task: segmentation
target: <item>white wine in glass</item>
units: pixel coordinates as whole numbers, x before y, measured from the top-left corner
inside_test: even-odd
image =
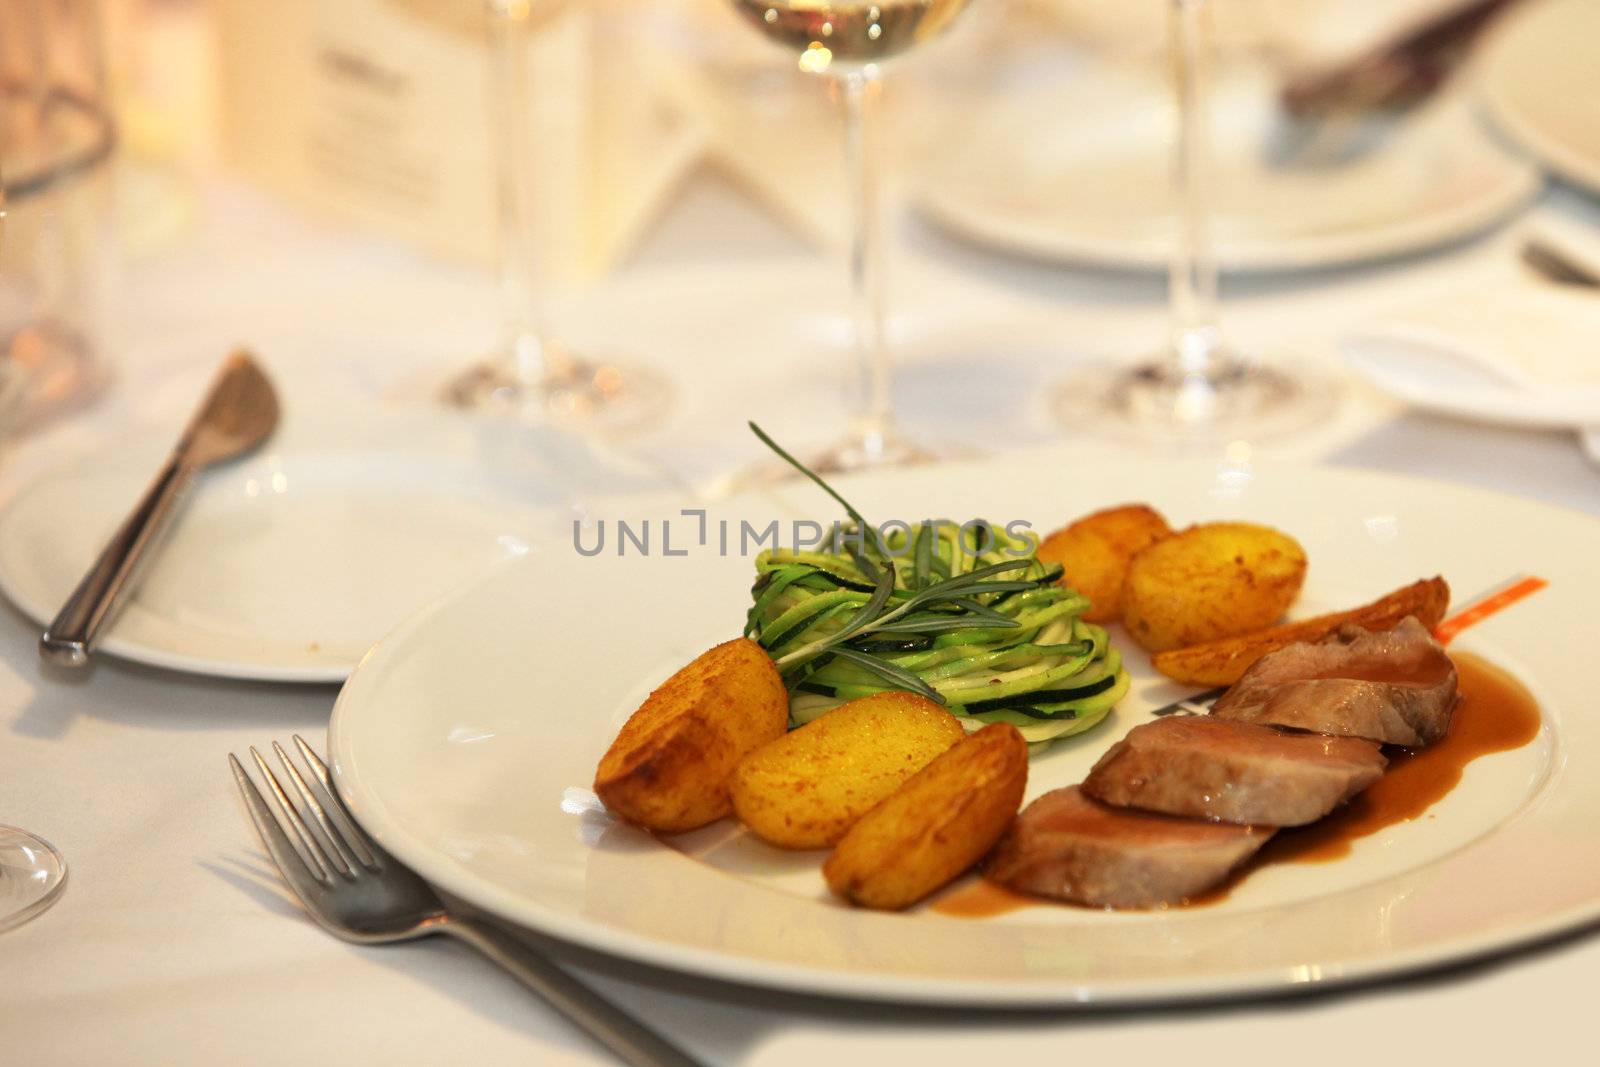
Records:
[[[881,61],[939,33],[967,4],[970,0],[879,0],[875,3],[860,3],[853,0],[734,0],[735,6],[776,41],[802,51],[827,48],[831,65]]]
[[[893,415],[885,327],[885,275],[880,194],[881,146],[879,138],[880,63],[939,33],[967,6],[968,0],[731,0],[746,20],[773,40],[794,50],[801,70],[834,80],[844,105],[851,238],[849,250],[852,325],[856,367],[852,424],[846,437],[825,450],[805,457],[808,467],[822,474],[871,466],[928,462],[937,456],[905,438],[898,432]],[[766,468],[733,478],[734,485],[790,476],[793,472],[785,465]]]

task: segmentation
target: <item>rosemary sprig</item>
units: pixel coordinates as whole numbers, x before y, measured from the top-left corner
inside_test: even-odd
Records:
[[[879,676],[895,687],[917,692],[943,704],[946,699],[923,680],[887,659],[850,645],[872,635],[928,635],[976,629],[1016,628],[1020,622],[982,603],[977,597],[1026,591],[1055,580],[1048,570],[1045,578],[1009,578],[1005,576],[1037,567],[1037,560],[1030,556],[999,562],[953,574],[933,552],[931,535],[925,526],[917,536],[905,589],[897,588],[901,576],[876,528],[832,486],[793,457],[752,421],[749,425],[753,433],[775,453],[839,503],[854,523],[858,536],[849,539],[837,523],[832,535],[875,588],[869,598],[835,631],[774,658],[777,667],[791,677],[803,677],[811,672],[804,669],[826,656],[841,659]]]
[[[952,603],[985,592],[1003,592],[1037,587],[1035,581],[989,582],[984,580],[989,576],[1031,566],[1033,561],[1027,558],[993,564],[941,580],[921,590],[891,609],[884,610],[892,592],[892,571],[886,571],[873,596],[842,629],[798,648],[773,661],[781,670],[805,662],[840,646],[851,637],[873,633],[886,629],[888,625],[920,608],[943,603]],[[1001,626],[1017,627],[1017,621],[1003,615],[997,620],[977,615],[952,629]]]
[[[925,524],[918,531],[914,547],[914,560],[911,584],[912,588],[921,588],[927,583],[931,570],[933,532],[931,526]]]
[[[916,692],[940,704],[946,703],[945,697],[916,675],[882,658],[857,650],[841,647],[830,650],[832,656],[855,664],[883,678],[896,688]]]
[[[862,530],[868,529],[868,525],[857,510],[819,476],[813,472],[774,441],[758,424],[752,420],[747,423],[754,434],[770,449],[804,476],[813,482],[842,506],[849,517],[855,521]]]

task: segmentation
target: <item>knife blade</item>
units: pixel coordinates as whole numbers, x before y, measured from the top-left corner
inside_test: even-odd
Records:
[[[205,396],[152,483],[86,573],[39,640],[40,656],[49,663],[70,668],[85,668],[98,638],[136,585],[140,564],[148,558],[196,475],[203,468],[248,453],[269,437],[279,420],[279,405],[271,382],[247,351],[237,350],[226,359]]]

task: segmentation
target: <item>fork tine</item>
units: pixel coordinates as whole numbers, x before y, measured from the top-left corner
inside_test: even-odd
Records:
[[[306,809],[310,812],[313,832],[321,830],[319,843],[327,846],[326,855],[335,871],[343,877],[353,878],[355,874],[349,855],[349,847],[344,841],[338,828],[330,822],[320,802],[281,744],[273,740],[272,747]]]
[[[276,802],[281,820],[293,830],[305,851],[308,864],[319,876],[318,881],[331,886],[331,865],[321,846],[311,835],[298,811],[294,808],[270,767],[255,746],[250,746],[250,753]]]
[[[358,855],[359,861],[371,871],[376,872],[382,869],[375,847],[366,833],[349,812],[331,781],[331,776],[325,763],[310,745],[298,734],[293,734],[292,740],[307,765],[321,784],[325,794],[330,800],[329,811],[337,820],[344,831],[343,838]]]
[[[292,888],[299,894],[302,886],[308,879],[326,887],[329,883],[325,876],[313,870],[295,849],[255,784],[248,775],[237,757],[229,753],[229,763],[252,820],[267,851]]]

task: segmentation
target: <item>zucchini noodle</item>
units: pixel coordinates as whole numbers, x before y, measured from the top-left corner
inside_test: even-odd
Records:
[[[994,721],[1015,724],[1033,750],[1098,725],[1129,688],[1129,678],[1104,628],[1081,619],[1090,601],[1060,582],[1061,566],[1038,561],[1034,537],[1020,538],[982,521],[961,526],[943,521],[885,530],[877,544],[854,523],[839,524],[819,551],[769,550],[758,556],[746,631],[773,656],[789,689],[791,726],[803,725],[845,701],[893,689],[914,689],[939,697],[970,732]],[[949,581],[987,567],[968,582]],[[946,582],[951,594],[936,595]],[[884,570],[892,571],[892,590]]]

